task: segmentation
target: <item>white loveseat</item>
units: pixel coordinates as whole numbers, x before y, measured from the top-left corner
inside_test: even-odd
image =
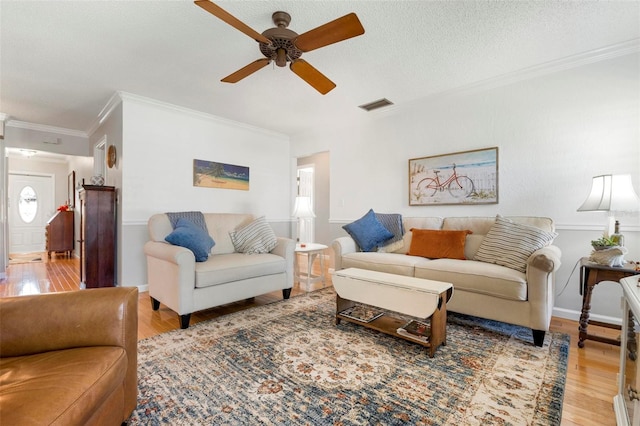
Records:
[[[378,271],[452,283],[454,287],[454,293],[446,308],[451,311],[523,326],[533,329],[533,342],[538,346],[543,345],[544,336],[549,327],[554,301],[554,276],[560,265],[561,252],[557,246],[549,245],[533,252],[527,259],[525,273],[496,264],[473,260],[485,236],[496,221],[496,217],[425,217],[421,218],[403,218],[405,232],[402,246],[390,253],[380,252],[361,252],[350,236],[340,237],[333,241],[332,246],[335,256],[335,269],[355,268]],[[470,230],[474,233],[467,235],[464,245],[464,260],[447,258],[433,259],[406,254],[411,246],[412,229]],[[532,226],[550,232],[555,231],[552,219],[540,217],[506,217],[515,223]]]
[[[174,230],[167,214],[156,214],[149,219],[148,226],[150,239],[143,248],[147,259],[148,285],[153,309],[157,310],[162,303],[179,314],[181,328],[188,328],[191,313],[225,304],[250,298],[281,289],[285,299],[289,298],[293,283],[293,271],[295,242],[290,239],[278,237],[276,247],[268,253],[256,254],[236,253],[229,232],[253,222],[254,216],[247,214],[204,213],[204,218],[209,234],[215,242],[208,259],[203,262],[196,262],[194,254],[190,249],[167,243],[164,239]]]

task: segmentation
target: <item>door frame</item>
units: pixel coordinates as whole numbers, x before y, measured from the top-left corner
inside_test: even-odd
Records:
[[[55,197],[55,193],[56,183],[55,174],[29,171],[7,171],[7,200],[9,200],[9,191],[10,187],[9,182],[11,175],[24,176],[46,177],[51,178],[50,184],[51,184],[49,189],[51,194],[50,201],[50,209],[51,215],[55,213],[56,204]],[[7,203],[7,212],[6,216],[7,222],[6,247],[7,252],[6,255],[8,257],[11,245],[10,239],[12,228],[12,224],[10,220],[10,209],[14,208]]]

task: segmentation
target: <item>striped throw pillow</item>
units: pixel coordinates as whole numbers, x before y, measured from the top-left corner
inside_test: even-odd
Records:
[[[490,263],[501,265],[522,272],[526,272],[526,263],[531,254],[535,251],[550,244],[557,235],[555,232],[550,232],[531,226],[516,223],[498,215],[495,222],[483,240],[474,258],[475,260]]]
[[[277,238],[274,232],[270,226],[266,221],[263,215],[250,223],[229,233],[236,252],[250,254],[267,253],[277,246]]]

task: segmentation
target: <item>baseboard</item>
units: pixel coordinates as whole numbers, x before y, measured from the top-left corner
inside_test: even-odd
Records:
[[[555,308],[554,306],[552,313],[553,316],[560,318],[578,321],[580,320],[581,312],[579,311],[571,310],[563,308]],[[590,314],[589,317],[592,320],[610,324],[621,325],[622,323],[621,318],[595,314]]]

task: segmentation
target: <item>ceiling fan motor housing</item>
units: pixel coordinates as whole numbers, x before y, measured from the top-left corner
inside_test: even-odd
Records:
[[[282,67],[286,66],[286,63],[297,59],[301,56],[303,52],[295,47],[293,42],[298,36],[297,32],[287,29],[292,17],[286,12],[279,11],[272,14],[272,19],[276,27],[265,31],[261,34],[273,42],[271,44],[259,43],[259,49],[264,56],[275,61],[278,66]]]

